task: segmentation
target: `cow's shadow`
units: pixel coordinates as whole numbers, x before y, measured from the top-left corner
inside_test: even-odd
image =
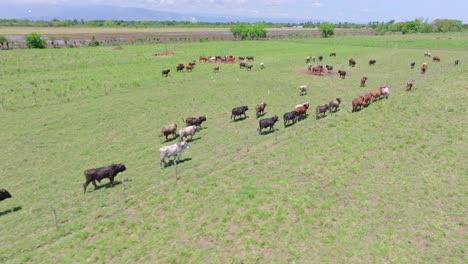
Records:
[[[314,119],[319,120],[327,117],[327,115],[320,115],[318,116]]]
[[[176,137],[168,138],[168,139],[163,141],[162,143],[171,142],[179,138],[179,135],[174,136]]]
[[[0,212],[0,217],[4,215],[6,215],[10,213],[16,212],[22,209],[22,207],[20,206],[18,206],[13,208]]]
[[[232,122],[237,122],[242,121],[248,118],[248,116],[244,117],[240,117],[235,119],[232,119]]]
[[[260,132],[259,135],[267,135],[276,131],[277,130],[279,130],[275,128],[271,130],[269,129],[265,130]]]
[[[296,124],[297,122],[298,121],[294,122],[291,122],[283,126],[286,128],[290,127]]]
[[[255,117],[258,118],[265,116],[267,113],[267,112],[263,112],[265,113],[262,113]]]
[[[201,139],[201,137],[196,137],[198,138],[186,139],[185,142],[190,143],[188,142],[193,142]]]
[[[177,163],[178,164],[184,163],[185,162],[193,160],[190,158],[185,158],[183,159],[179,159]],[[175,164],[174,159],[173,159],[169,161],[168,161],[166,166],[164,167],[174,166]]]
[[[113,187],[110,182],[109,182],[105,184],[97,185],[97,187],[93,190],[98,190],[104,188],[106,189],[115,187],[116,186],[122,184],[122,181],[120,181],[114,180],[113,185]]]
[[[342,109],[338,108],[336,109],[335,109],[329,112],[332,113],[336,113]]]

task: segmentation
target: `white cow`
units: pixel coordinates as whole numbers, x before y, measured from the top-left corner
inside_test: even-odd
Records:
[[[167,164],[165,160],[166,157],[174,156],[174,160],[176,164],[179,160],[179,155],[181,155],[182,151],[189,148],[188,144],[184,141],[182,141],[172,145],[166,146],[164,146],[159,149],[160,155],[160,168],[163,168],[162,164],[164,163],[164,167]]]
[[[303,85],[299,86],[300,95],[302,96],[303,95],[307,94],[308,86],[306,85]]]
[[[179,130],[179,138],[181,142],[185,136],[185,138],[189,136],[190,136],[190,140],[192,140],[192,138],[195,133],[200,131],[200,127],[196,126],[197,125],[194,125],[190,126],[183,128]]]

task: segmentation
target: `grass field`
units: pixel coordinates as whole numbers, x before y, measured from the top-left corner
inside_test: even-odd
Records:
[[[467,156],[468,34],[432,34],[412,36],[358,37],[265,41],[187,43],[124,46],[121,51],[108,47],[92,48],[0,51],[0,112],[2,119],[0,130],[0,188],[7,188],[14,197],[0,203],[0,263],[406,263],[467,263]],[[184,162],[177,166],[179,180],[175,180],[175,166],[159,169],[158,148],[176,141],[161,144],[158,137],[160,128],[174,121],[182,127],[182,117],[206,115],[208,119],[181,158]],[[310,116],[287,129],[279,122],[274,133],[258,136],[254,105],[263,101],[267,102],[265,118],[291,111],[295,104],[311,102]],[[175,65],[209,55],[256,56],[253,71],[240,70],[238,65],[221,65],[219,74],[212,73],[213,64],[198,64],[192,73],[175,73]],[[89,189],[83,196],[84,169],[124,162],[128,170],[115,178],[121,183],[111,188]],[[347,79],[304,75],[304,56],[326,55],[323,63],[348,71]],[[392,86],[390,98],[378,101],[356,113],[351,113],[351,100],[385,83]],[[314,118],[315,107],[336,97],[343,99],[341,110],[320,120]],[[230,123],[231,108],[248,104],[249,119]],[[442,57],[437,64],[422,56],[426,50]],[[407,93],[404,88],[407,79],[416,79],[414,90]],[[309,95],[299,96],[298,85],[309,85]],[[430,64],[425,75],[418,73],[422,61]],[[170,57],[152,56],[166,50],[176,52]],[[359,87],[359,80],[365,74],[368,78],[367,87]],[[350,68],[346,61],[352,57],[358,62],[356,68]],[[172,69],[168,78],[160,76],[163,68]],[[370,58],[378,60],[375,66],[366,65]],[[257,67],[260,60],[268,67],[262,71]],[[413,60],[418,64],[414,70],[408,66]],[[461,59],[459,67],[452,66],[455,59]],[[334,50],[338,57],[327,57]]]

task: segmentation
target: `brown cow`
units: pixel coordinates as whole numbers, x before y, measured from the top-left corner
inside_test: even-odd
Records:
[[[360,86],[363,87],[366,85],[367,77],[365,76],[363,77],[362,77],[360,82],[361,82]]]
[[[219,72],[219,68],[221,67],[217,66],[215,67],[213,67],[213,71],[215,72]]]
[[[358,111],[359,108],[360,110],[363,105],[364,100],[363,96],[359,96],[359,97],[352,100],[352,112]]]
[[[406,91],[408,91],[412,90],[412,88],[414,84],[415,80],[408,80],[406,84]]]
[[[160,139],[162,142],[162,138],[164,135],[166,142],[169,135],[173,135],[173,138],[177,137],[176,136],[177,124],[175,123],[173,123],[169,125],[162,128],[161,127],[160,134]]]
[[[421,67],[421,73],[424,74],[425,74],[425,73],[427,70],[427,63],[423,63]]]
[[[255,109],[256,109],[256,116],[257,118],[262,115],[264,114],[264,110],[267,105],[265,102],[261,102],[263,103],[258,104]]]
[[[374,101],[381,98],[382,94],[381,88],[379,88],[377,89],[370,93],[372,93],[372,101]]]
[[[435,61],[440,62],[440,57],[438,56],[434,56],[433,59],[434,63]]]
[[[186,70],[187,72],[191,72],[194,68],[196,66],[192,65],[188,65],[187,67],[186,65]]]
[[[369,106],[371,102],[373,97],[373,93],[371,92],[368,93],[363,96],[363,105],[367,107],[368,106]]]
[[[303,117],[305,116],[307,111],[309,107],[309,102],[304,102],[306,103],[300,104],[295,106],[295,110],[297,114],[298,118],[298,119]]]

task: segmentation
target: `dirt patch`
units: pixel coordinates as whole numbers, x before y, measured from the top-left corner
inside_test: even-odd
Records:
[[[339,74],[337,72],[331,71],[330,72],[326,71],[323,72],[319,74],[317,73],[313,73],[313,72],[306,69],[301,69],[300,72],[300,74],[306,75],[321,76],[335,77],[339,77]]]
[[[162,52],[153,54],[153,56],[162,57],[169,57],[174,55],[177,53],[170,51],[166,51]]]
[[[113,50],[123,50],[123,47],[121,46],[116,46],[118,47],[114,47]]]

